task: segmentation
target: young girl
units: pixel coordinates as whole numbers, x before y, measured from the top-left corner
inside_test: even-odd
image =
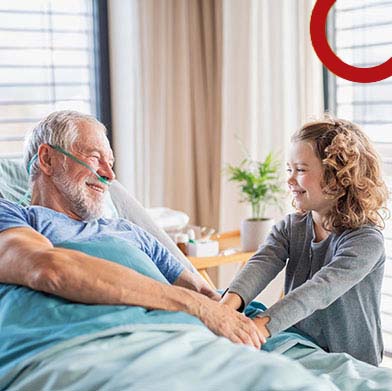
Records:
[[[274,226],[268,238],[231,284],[222,302],[236,309],[241,309],[257,296],[286,265],[285,288],[285,297],[272,306],[254,321],[268,338],[294,325],[300,331],[312,337],[321,347],[330,352],[346,352],[358,359],[377,366],[382,358],[383,346],[380,323],[380,300],[385,258],[383,237],[379,229],[383,227],[383,219],[380,213],[384,208],[388,195],[387,189],[380,175],[380,163],[374,148],[359,127],[348,121],[326,117],[321,121],[308,123],[293,135],[289,158],[287,165],[288,177],[287,181],[297,213],[291,214]]]

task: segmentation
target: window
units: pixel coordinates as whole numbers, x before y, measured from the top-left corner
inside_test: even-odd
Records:
[[[97,71],[101,68],[101,58],[105,55],[107,61],[107,54],[101,52],[99,30],[102,20],[97,9],[106,3],[90,0],[2,0],[0,4],[0,156],[21,157],[24,134],[47,114],[55,110],[64,109],[73,109],[102,117],[101,102],[96,98],[101,96],[100,90],[102,81],[108,80],[108,75],[102,79]]]
[[[392,0],[371,0],[358,2],[357,0],[336,1],[329,25],[330,42],[338,56],[349,64],[364,67],[380,64],[390,58],[392,50]],[[382,158],[385,179],[392,192],[392,77],[382,81],[368,84],[352,83],[336,77],[328,73],[328,108],[336,113],[338,117],[349,119],[361,125],[375,144]],[[382,289],[382,321],[386,354],[392,355],[392,222],[388,221],[384,234],[386,241],[387,256],[385,277]]]

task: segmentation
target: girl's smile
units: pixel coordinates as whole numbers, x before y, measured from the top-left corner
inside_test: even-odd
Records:
[[[317,157],[310,142],[299,141],[293,143],[290,148],[289,159],[287,166],[288,177],[287,182],[295,203],[296,208],[312,212],[320,217],[328,210],[332,207],[334,201],[328,200],[322,190],[321,184],[323,179],[324,172],[321,160]]]

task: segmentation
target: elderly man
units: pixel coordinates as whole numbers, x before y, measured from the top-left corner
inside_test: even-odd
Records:
[[[101,219],[104,195],[115,176],[112,168],[114,160],[104,126],[93,117],[70,111],[60,111],[50,115],[35,128],[26,143],[25,159],[30,175],[32,198],[30,207],[25,208],[4,200],[0,200],[0,279],[2,283],[19,285],[65,298],[74,302],[94,304],[140,306],[171,311],[184,311],[199,318],[214,333],[227,337],[234,342],[252,345],[259,348],[264,341],[263,336],[252,321],[225,305],[221,305],[216,301],[218,297],[199,276],[187,270],[155,239],[140,228],[123,219]],[[87,241],[102,236],[112,236],[124,239],[148,255],[172,285],[156,281],[120,264],[85,254],[79,251],[55,247],[59,243],[69,240]]]

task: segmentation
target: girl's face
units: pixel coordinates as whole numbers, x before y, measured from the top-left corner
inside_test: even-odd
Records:
[[[321,184],[323,176],[323,169],[321,161],[316,155],[310,142],[302,141],[292,143],[289,154],[289,159],[287,166],[288,177],[287,182],[295,202],[295,206],[299,209],[303,210],[316,212],[322,216],[332,205],[332,201],[327,199],[321,188]]]

